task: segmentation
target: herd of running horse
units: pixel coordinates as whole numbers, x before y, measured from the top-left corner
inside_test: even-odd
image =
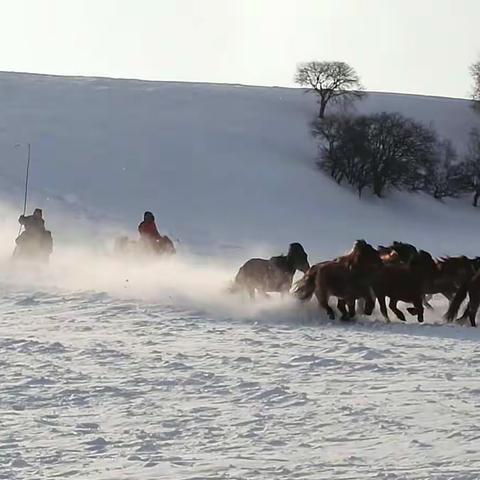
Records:
[[[480,257],[470,258],[465,256],[433,258],[431,254],[410,244],[395,241],[391,246],[375,248],[364,240],[357,240],[349,253],[334,259],[310,266],[307,254],[300,243],[292,243],[287,254],[265,259],[254,258],[246,262],[236,275],[232,291],[246,291],[253,299],[256,293],[266,296],[268,292],[279,292],[285,294],[291,291],[294,275],[298,269],[305,275],[293,285],[292,294],[301,301],[308,301],[315,295],[321,308],[325,310],[331,319],[335,319],[335,311],[329,304],[329,297],[337,297],[337,307],[343,320],[354,319],[358,307],[366,315],[372,315],[376,300],[385,319],[389,321],[386,298],[390,298],[388,306],[400,320],[405,321],[405,315],[396,305],[401,301],[412,305],[406,310],[412,315],[417,316],[418,322],[424,322],[424,307],[433,308],[428,301],[434,293],[444,295],[450,302],[445,317],[448,322],[456,320],[461,306],[468,293],[469,301],[460,319],[468,318],[472,326],[476,326],[475,317],[480,304]]]

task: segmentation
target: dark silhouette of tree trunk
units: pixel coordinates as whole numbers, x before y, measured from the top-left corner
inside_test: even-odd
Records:
[[[324,119],[325,117],[325,113],[328,102],[329,101],[322,98],[321,97],[320,104],[319,115],[318,115],[320,119]]]
[[[474,194],[472,205],[475,207],[479,206],[478,205],[478,201],[480,197],[480,190],[476,190]]]

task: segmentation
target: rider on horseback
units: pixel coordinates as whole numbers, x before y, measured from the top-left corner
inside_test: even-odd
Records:
[[[18,220],[21,225],[24,226],[26,232],[31,233],[43,233],[45,230],[45,222],[42,216],[43,214],[42,209],[36,208],[33,214],[29,216],[21,215]]]
[[[47,260],[52,250],[53,244],[51,232],[45,229],[45,222],[42,215],[42,209],[36,208],[33,214],[29,216],[21,215],[18,220],[19,222],[25,229],[16,239],[16,248],[14,254],[17,257],[26,257]]]
[[[160,235],[155,224],[155,218],[152,212],[146,210],[143,221],[139,224],[138,229],[141,241],[147,248],[152,250],[156,253],[172,252],[174,249],[173,245],[168,237]]]

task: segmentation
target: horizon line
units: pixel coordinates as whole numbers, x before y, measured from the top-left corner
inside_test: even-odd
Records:
[[[175,80],[165,80],[147,79],[132,77],[111,77],[100,75],[63,74],[44,73],[23,71],[7,70],[0,70],[0,75],[7,74],[23,76],[35,76],[85,80],[89,79],[131,82],[161,83],[178,84],[208,85],[217,86],[227,86],[249,88],[272,88],[294,90],[309,90],[302,87],[273,85],[265,85],[223,82],[203,81]],[[458,100],[472,102],[473,100],[469,98],[417,93],[387,91],[371,90],[366,89],[365,92],[371,94],[400,95],[443,99]]]

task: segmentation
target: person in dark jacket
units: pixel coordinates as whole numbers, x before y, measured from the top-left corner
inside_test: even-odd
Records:
[[[26,233],[43,233],[45,230],[45,222],[43,218],[43,213],[40,208],[36,208],[33,213],[33,214],[29,216],[21,215],[18,220],[21,225],[24,226]]]
[[[16,238],[16,248],[14,252],[14,257],[18,257],[42,260],[47,261],[53,249],[53,242],[51,232],[45,229],[45,222],[43,218],[43,213],[41,209],[36,208],[31,216],[20,215],[18,222],[26,229]]]

